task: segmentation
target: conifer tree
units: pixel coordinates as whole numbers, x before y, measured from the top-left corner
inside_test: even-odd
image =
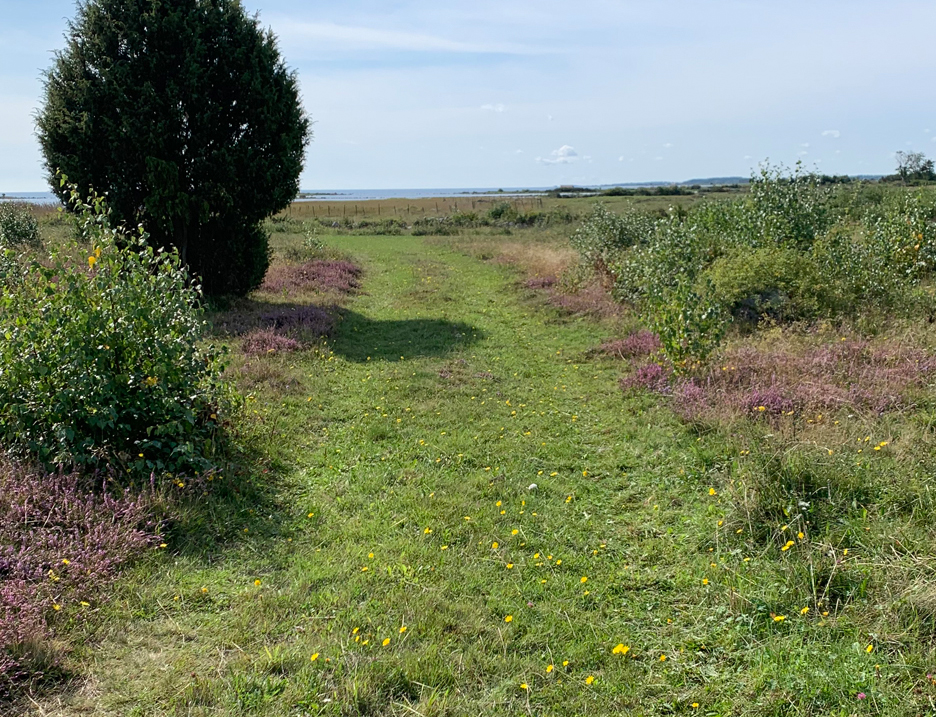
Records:
[[[66,44],[45,74],[45,102],[37,118],[38,134],[52,188],[64,201],[66,190],[54,177],[60,171],[79,187],[105,193],[117,222],[142,223],[156,246],[175,246],[209,294],[243,294],[260,285],[269,262],[267,236],[262,227],[263,219],[285,208],[298,192],[298,181],[310,135],[310,122],[301,105],[296,74],[285,66],[272,31],[262,29],[257,18],[248,16],[238,0],[88,0],[80,2],[66,34]]]

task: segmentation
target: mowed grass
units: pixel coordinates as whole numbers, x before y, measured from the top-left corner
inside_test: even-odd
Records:
[[[334,340],[323,349],[259,358],[245,412],[253,443],[265,454],[253,479],[262,489],[222,505],[207,499],[198,518],[170,526],[165,548],[127,575],[71,660],[86,679],[42,706],[43,714],[132,715],[275,715],[682,714],[734,715],[921,714],[936,693],[925,675],[933,652],[925,609],[904,621],[873,583],[882,561],[899,563],[903,575],[928,576],[924,534],[914,527],[914,550],[884,554],[898,532],[920,518],[861,513],[860,495],[847,519],[811,543],[810,527],[794,521],[798,508],[760,525],[742,511],[751,476],[802,447],[802,438],[763,430],[722,433],[685,426],[655,396],[620,391],[621,363],[590,351],[624,326],[562,316],[519,286],[514,271],[413,236],[326,238],[364,267],[363,292],[348,304]],[[871,456],[878,482],[894,467],[893,445]],[[862,437],[867,425],[858,421],[834,434],[843,442]],[[853,457],[829,467],[853,478]]]

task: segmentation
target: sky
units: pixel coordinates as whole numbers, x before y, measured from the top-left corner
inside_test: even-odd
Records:
[[[303,189],[510,187],[608,184],[750,174],[763,161],[790,166],[801,160],[808,169],[830,174],[881,174],[893,172],[898,149],[936,155],[936,56],[928,34],[936,24],[936,4],[930,0],[783,0],[671,0],[664,2],[620,0],[319,0],[243,0],[245,8],[276,34],[285,63],[297,73],[314,134],[300,182]],[[33,121],[42,101],[42,72],[49,67],[76,6],[69,0],[0,0],[0,193],[47,190]]]

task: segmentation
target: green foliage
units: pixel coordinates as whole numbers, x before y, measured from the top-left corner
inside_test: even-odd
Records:
[[[712,292],[697,293],[684,284],[678,284],[672,289],[664,292],[647,302],[643,315],[644,323],[659,336],[664,354],[678,372],[691,368],[691,362],[705,360],[721,341],[727,326],[725,313],[721,305],[707,297]]]
[[[704,201],[688,211],[671,211],[665,220],[634,212],[619,216],[598,205],[570,239],[585,266],[611,281],[612,294],[618,301],[632,305],[651,327],[661,333],[665,353],[677,368],[691,359],[703,359],[718,343],[732,321],[751,325],[765,318],[780,322],[816,318],[857,317],[871,307],[879,311],[913,306],[913,293],[936,269],[936,200],[924,193],[870,191],[860,184],[829,188],[798,164],[790,174],[765,164],[751,182],[748,195],[736,201]]]
[[[808,318],[816,315],[819,309],[821,288],[818,270],[809,255],[785,247],[762,247],[752,250],[732,249],[715,260],[703,274],[711,289],[710,300],[724,307],[734,320],[756,324],[761,318],[768,317],[779,322]]]
[[[571,237],[572,246],[577,250],[585,264],[593,267],[600,273],[608,272],[621,251],[647,240],[654,230],[654,220],[646,214],[635,211],[619,215],[612,212],[600,203],[596,203],[590,214]]]
[[[73,188],[71,196],[80,240],[54,250],[48,260],[29,264],[18,287],[1,298],[0,316],[0,439],[6,447],[51,464],[116,465],[139,474],[191,469],[202,466],[215,445],[220,395],[218,350],[199,345],[204,327],[200,306],[200,289],[188,276],[175,251],[154,250],[142,230],[112,229],[103,199],[94,195],[84,202]]]
[[[863,221],[868,243],[875,247],[879,261],[884,262],[905,279],[916,281],[933,272],[936,266],[936,198],[917,192],[907,192],[888,198],[876,211],[868,212]]]
[[[737,230],[739,243],[754,247],[771,245],[788,246],[801,250],[808,249],[816,238],[829,228],[834,220],[834,216],[829,210],[829,190],[821,186],[818,176],[803,171],[802,164],[798,162],[791,174],[785,175],[782,167],[773,167],[767,163],[761,166],[759,175],[752,178],[748,197],[744,201]]]
[[[40,243],[39,226],[36,218],[25,203],[0,201],[0,250],[24,247],[37,247]]]
[[[17,270],[18,266],[15,253],[11,250],[7,249],[0,249],[0,289],[4,289],[17,278]]]
[[[310,136],[309,121],[301,107],[296,76],[285,67],[271,31],[264,31],[236,0],[92,0],[80,4],[66,37],[67,43],[46,75],[45,101],[36,123],[49,177],[60,169],[85,191],[91,186],[106,193],[117,223],[144,224],[154,247],[174,246],[209,294],[245,293],[259,285],[269,262],[268,239],[260,224],[268,216],[285,208],[297,193],[304,152]],[[61,199],[68,199],[65,189],[52,186]]]
[[[487,213],[487,218],[493,221],[510,220],[516,218],[517,214],[516,210],[510,202],[499,202],[490,208]]]

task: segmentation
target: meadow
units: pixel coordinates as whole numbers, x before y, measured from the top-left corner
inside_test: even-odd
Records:
[[[229,347],[225,377],[242,398],[220,419],[236,445],[216,472],[175,477],[145,493],[151,535],[119,538],[138,548],[93,600],[70,594],[40,616],[50,625],[53,677],[9,704],[9,714],[54,715],[568,715],[918,715],[936,710],[933,453],[936,423],[931,280],[925,266],[895,285],[876,273],[877,298],[850,311],[796,281],[814,244],[761,251],[749,272],[727,272],[724,250],[695,252],[718,221],[724,197],[613,197],[592,199],[452,200],[371,203],[353,215],[338,203],[299,203],[269,223],[275,259],[263,287],[248,298],[211,306],[209,341]],[[865,187],[828,197],[836,229],[865,237],[862,216],[892,201]],[[667,275],[686,279],[637,296],[632,280],[663,254],[685,260]],[[716,306],[720,324],[704,324],[687,307],[687,286],[699,304]],[[918,217],[924,251],[935,231],[927,193]],[[813,285],[836,280],[835,295],[853,274],[817,274]],[[738,266],[747,238],[724,243]],[[48,217],[41,225],[47,242],[64,230]],[[109,508],[138,522],[139,505]],[[687,243],[676,224],[702,227]]]

